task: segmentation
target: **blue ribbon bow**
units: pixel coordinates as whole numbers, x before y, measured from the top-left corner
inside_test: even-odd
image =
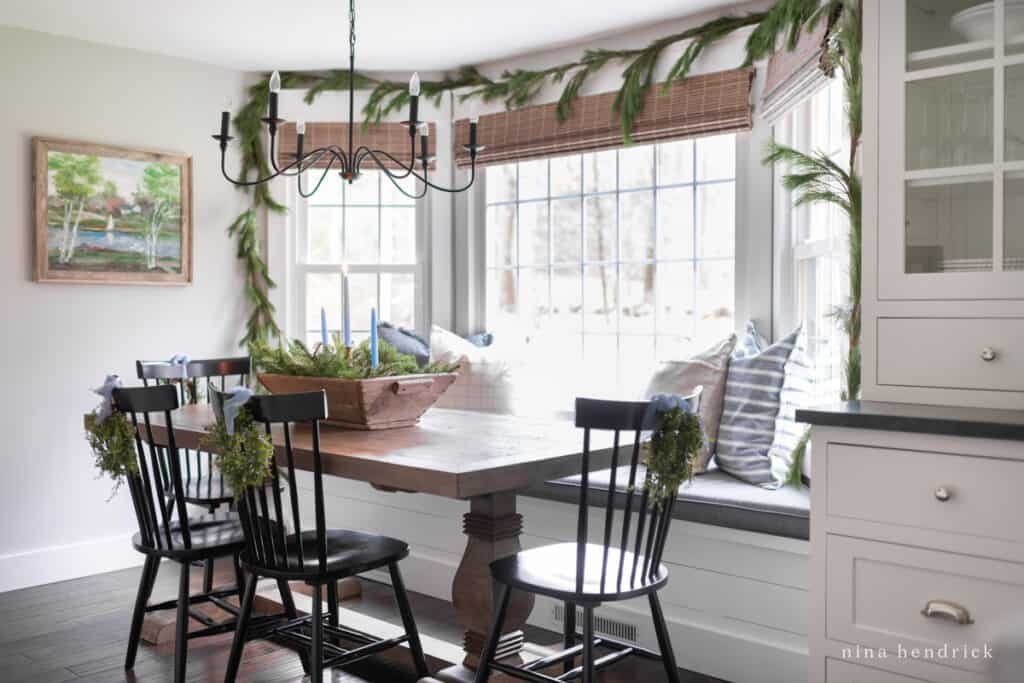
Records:
[[[181,379],[187,379],[188,375],[187,370],[190,359],[187,354],[175,353],[167,363],[173,366],[180,366]]]
[[[237,386],[229,388],[226,393],[231,394],[231,398],[225,401],[223,405],[223,413],[226,431],[230,435],[234,435],[234,423],[240,411],[252,397],[254,393],[251,389],[245,386]]]
[[[102,400],[95,410],[96,419],[97,423],[101,423],[107,419],[113,412],[113,404],[112,395],[114,390],[121,387],[121,381],[119,375],[115,374],[111,374],[106,376],[102,386],[92,390],[92,392],[100,396]]]

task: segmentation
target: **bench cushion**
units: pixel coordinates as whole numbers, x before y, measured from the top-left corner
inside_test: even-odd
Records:
[[[809,489],[788,487],[772,490],[766,489],[739,480],[719,470],[713,470],[695,477],[692,484],[681,487],[673,512],[673,518],[687,521],[805,540],[809,540]],[[547,482],[526,492],[528,496],[577,505],[579,498],[580,475]],[[616,506],[621,509],[625,504],[629,472],[627,467],[620,467],[616,479]],[[610,468],[591,473],[589,485],[591,491],[607,492],[610,480]],[[642,481],[642,472],[637,475],[638,482]]]

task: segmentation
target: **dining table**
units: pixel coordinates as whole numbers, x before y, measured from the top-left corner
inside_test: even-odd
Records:
[[[459,624],[463,629],[462,660],[432,675],[437,681],[471,681],[493,617],[494,591],[489,566],[496,559],[518,552],[525,519],[517,510],[517,495],[548,480],[581,473],[582,433],[566,418],[512,416],[460,410],[432,408],[414,426],[370,431],[338,428],[323,423],[320,428],[320,452],[323,474],[364,482],[382,491],[410,492],[468,501],[469,507],[461,523],[467,542],[452,583],[451,598]],[[214,421],[212,409],[208,404],[186,405],[171,414],[177,448],[196,449]],[[535,603],[532,594],[513,591],[498,651],[509,657],[523,653],[524,640],[523,629]],[[296,467],[308,471],[313,469],[312,429],[299,425],[291,433]],[[154,415],[151,423],[156,445],[167,445],[164,418]],[[283,436],[274,434],[277,457],[283,457]],[[593,441],[591,447],[602,448],[601,441]]]

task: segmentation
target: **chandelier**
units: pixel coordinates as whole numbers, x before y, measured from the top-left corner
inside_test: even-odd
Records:
[[[409,162],[406,163],[387,151],[372,149],[364,145],[355,149],[354,136],[355,20],[355,0],[350,0],[349,15],[349,108],[348,149],[335,145],[329,145],[308,151],[304,151],[305,124],[301,121],[296,123],[296,145],[295,160],[279,168],[276,156],[276,142],[277,128],[286,121],[278,117],[278,97],[281,87],[280,74],[275,70],[269,81],[268,115],[260,120],[267,125],[270,138],[270,162],[273,172],[264,177],[253,180],[231,178],[226,169],[226,151],[228,142],[234,138],[229,135],[230,112],[222,111],[220,134],[211,136],[220,143],[222,175],[233,185],[245,187],[260,185],[279,177],[296,177],[299,195],[309,198],[318,190],[329,172],[335,168],[343,180],[351,184],[359,177],[363,163],[369,160],[392,181],[398,190],[414,200],[425,196],[429,189],[452,193],[464,192],[474,183],[476,170],[475,165],[477,154],[485,147],[477,144],[477,119],[470,119],[468,144],[462,146],[470,154],[470,179],[461,187],[444,187],[430,180],[428,169],[434,158],[428,154],[429,126],[418,118],[418,103],[420,92],[420,78],[415,72],[409,82],[409,119],[401,123],[408,129],[410,144]],[[324,167],[319,179],[310,189],[303,190],[303,176],[305,171],[320,166]],[[419,189],[412,194],[399,182],[411,177],[419,181]],[[420,140],[420,151],[417,155],[417,134]]]

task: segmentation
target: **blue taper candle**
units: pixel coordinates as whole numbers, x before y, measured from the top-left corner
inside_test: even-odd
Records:
[[[320,318],[321,316],[321,342],[323,347],[326,348],[328,345],[328,335],[326,317],[326,313],[324,307],[321,307]]]
[[[375,369],[378,367],[379,363],[378,338],[378,332],[377,313],[375,308],[371,308],[370,350],[371,356],[371,367]]]
[[[343,268],[343,343],[346,348],[351,348],[352,344],[351,329],[351,316],[350,309],[349,286],[347,267]]]

